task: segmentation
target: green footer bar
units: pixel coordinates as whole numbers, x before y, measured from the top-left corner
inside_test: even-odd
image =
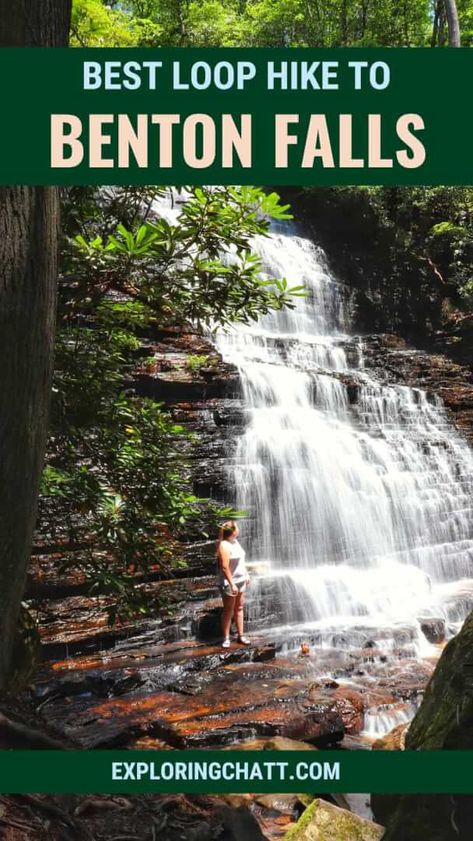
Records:
[[[354,751],[186,751],[6,751],[0,752],[0,793],[144,793],[149,792],[176,793],[262,793],[317,792],[443,793],[448,794],[473,793],[473,751],[412,752]]]

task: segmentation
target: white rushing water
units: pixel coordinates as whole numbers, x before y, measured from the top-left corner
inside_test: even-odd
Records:
[[[250,415],[248,426],[238,441],[236,455],[230,467],[237,491],[236,505],[249,513],[242,537],[253,561],[261,562],[271,580],[279,580],[282,594],[281,624],[304,621],[322,625],[373,624],[417,621],[418,616],[443,616],[452,623],[462,620],[471,602],[469,596],[473,565],[473,451],[450,423],[440,400],[422,391],[398,385],[384,386],[364,369],[362,343],[350,337],[350,327],[344,314],[340,289],[328,269],[322,252],[288,223],[269,237],[257,237],[255,244],[269,276],[286,277],[291,285],[304,284],[310,294],[297,300],[297,308],[265,315],[252,327],[242,326],[217,334],[217,346],[225,359],[237,365],[241,375],[244,404]]]

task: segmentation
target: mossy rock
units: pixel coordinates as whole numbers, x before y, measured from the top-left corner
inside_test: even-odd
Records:
[[[473,612],[466,620],[460,632],[445,648],[428,685],[421,705],[407,733],[406,750],[473,750]],[[472,837],[473,817],[473,796],[441,795],[413,795],[376,795],[372,800],[375,813],[381,818],[390,813],[384,841],[463,841]]]
[[[469,750],[473,749],[473,612],[466,620],[459,634],[447,644],[426,689],[423,701],[410,727],[406,737],[406,749],[425,750],[458,749]]]
[[[310,804],[294,827],[284,836],[284,841],[380,841],[384,832],[383,827],[320,799],[316,799]]]

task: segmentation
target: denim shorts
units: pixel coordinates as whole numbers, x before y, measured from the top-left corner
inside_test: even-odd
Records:
[[[230,585],[227,579],[223,580],[225,581],[220,581],[220,591],[222,596],[227,596],[236,597],[237,594],[232,594],[231,591]],[[241,593],[245,592],[246,588],[246,579],[242,579],[240,580],[236,580],[232,583],[238,588],[238,592]]]

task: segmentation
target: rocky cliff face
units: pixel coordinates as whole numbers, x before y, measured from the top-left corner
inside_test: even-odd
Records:
[[[196,493],[211,496],[220,502],[232,503],[234,495],[230,470],[238,436],[242,433],[247,419],[241,396],[238,373],[235,367],[224,362],[209,341],[194,333],[182,333],[167,331],[161,333],[149,347],[149,353],[154,355],[154,362],[135,376],[135,387],[141,393],[166,403],[177,421],[199,436],[199,443],[189,449],[189,465]],[[424,390],[441,398],[449,411],[452,420],[461,432],[473,441],[473,374],[469,367],[453,361],[444,355],[427,353],[410,347],[404,339],[394,334],[371,334],[362,336],[363,355],[365,367],[374,373],[379,381],[386,384],[401,384]],[[339,374],[340,379],[348,386],[350,403],[357,403],[359,383],[355,375]],[[348,358],[357,354],[360,340],[357,336],[346,345]],[[192,366],[192,362],[198,355],[204,360],[198,368]]]
[[[459,293],[459,278],[464,271],[465,281],[469,275],[468,256],[447,245],[432,242],[432,226],[447,219],[449,211],[439,195],[435,201],[431,195],[428,206],[422,206],[422,196],[416,195],[416,188],[386,188],[376,197],[376,188],[294,188],[281,188],[282,196],[291,203],[297,218],[305,220],[307,232],[325,251],[335,276],[346,286],[351,300],[353,321],[356,329],[364,333],[389,332],[404,336],[416,346],[448,353],[453,358],[469,363],[472,357],[473,335],[471,315]]]
[[[378,378],[383,382],[392,384],[397,383],[424,390],[441,398],[449,412],[451,419],[462,434],[473,443],[473,373],[470,366],[458,363],[443,354],[429,353],[410,347],[404,339],[394,334],[377,334],[364,337],[364,355],[366,367],[375,371]]]
[[[227,502],[231,495],[226,488],[228,481],[227,466],[232,455],[233,427],[242,425],[244,419],[241,407],[238,371],[235,367],[224,363],[209,341],[195,333],[167,330],[157,334],[155,339],[147,344],[147,356],[155,360],[136,372],[134,379],[134,386],[138,393],[166,404],[176,421],[198,436],[197,443],[188,448],[189,465],[196,493]]]
[[[222,504],[232,504],[235,495],[229,468],[234,452],[237,434],[243,427],[245,420],[241,400],[239,378],[236,368],[225,363],[210,342],[198,334],[169,329],[156,334],[146,345],[146,358],[155,360],[135,372],[133,385],[138,393],[165,403],[175,421],[197,436],[197,440],[186,447],[186,462],[196,495],[211,498]],[[195,541],[190,533],[183,541],[183,553],[191,571],[198,574],[215,570],[215,540]]]

